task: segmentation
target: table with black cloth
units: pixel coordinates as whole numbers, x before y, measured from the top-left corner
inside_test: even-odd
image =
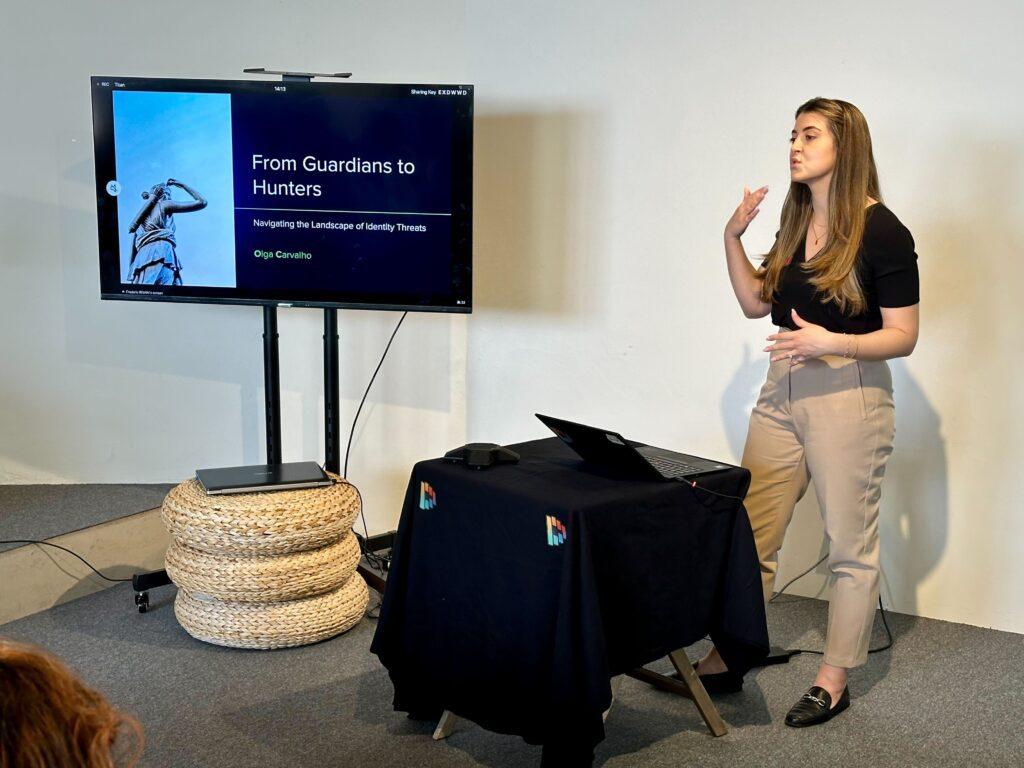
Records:
[[[496,732],[517,735],[551,753],[583,755],[586,763],[604,736],[602,714],[611,704],[610,678],[655,661],[710,634],[729,669],[745,672],[769,652],[759,569],[751,529],[742,501],[751,478],[741,467],[699,478],[698,484],[627,479],[585,463],[556,437],[508,446],[520,455],[520,462],[477,470],[438,459],[418,462],[412,471],[392,552],[392,559],[372,649],[394,682],[394,708],[417,718],[436,719],[446,710]]]

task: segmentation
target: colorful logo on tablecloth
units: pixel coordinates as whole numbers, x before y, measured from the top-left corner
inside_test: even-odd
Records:
[[[436,494],[433,488],[426,482],[422,480],[420,490],[420,500],[419,505],[421,509],[427,510],[435,508],[437,504]]]
[[[547,542],[549,546],[558,546],[564,543],[567,537],[567,531],[565,526],[555,517],[549,515],[546,516],[547,538]]]

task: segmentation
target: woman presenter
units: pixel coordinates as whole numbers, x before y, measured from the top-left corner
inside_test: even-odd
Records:
[[[757,270],[750,264],[740,240],[769,189],[747,190],[725,227],[724,240],[730,281],[746,318],[770,317],[779,330],[767,337],[771,363],[751,416],[742,461],[753,477],[745,502],[757,545],[765,599],[772,596],[779,550],[794,509],[812,478],[829,545],[828,564],[832,577],[825,652],[811,689],[789,710],[785,724],[798,727],[825,722],[849,706],[848,671],[866,662],[879,590],[879,506],[884,469],[893,449],[894,405],[888,359],[911,355],[919,334],[919,282],[914,241],[909,231],[882,201],[868,127],[863,114],[849,102],[815,97],[797,109],[789,154],[791,179],[775,243]],[[696,667],[710,691],[739,690],[743,679],[727,670],[715,648]]]

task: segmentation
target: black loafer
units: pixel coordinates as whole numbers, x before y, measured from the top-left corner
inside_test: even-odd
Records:
[[[833,708],[831,704],[831,696],[827,690],[817,686],[812,686],[791,709],[785,719],[785,724],[792,727],[807,727],[828,721],[850,706],[850,699],[848,687],[844,688],[839,700]]]
[[[725,672],[701,675],[697,675],[708,694],[723,694],[741,692],[743,683],[743,677],[731,671],[725,671]],[[678,673],[673,673],[672,677],[676,679],[680,679]],[[698,663],[691,664],[696,672]]]

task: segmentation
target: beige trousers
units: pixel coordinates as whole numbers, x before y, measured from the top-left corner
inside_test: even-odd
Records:
[[[881,484],[894,439],[894,408],[890,370],[886,361],[861,361],[829,355],[793,364],[787,357],[772,363],[751,415],[742,463],[753,475],[745,502],[758,549],[765,600],[772,595],[778,565],[777,556],[795,506],[813,480],[829,546],[828,565],[833,578],[824,659],[825,663],[848,668],[865,663],[879,589],[879,542],[878,521]]]

